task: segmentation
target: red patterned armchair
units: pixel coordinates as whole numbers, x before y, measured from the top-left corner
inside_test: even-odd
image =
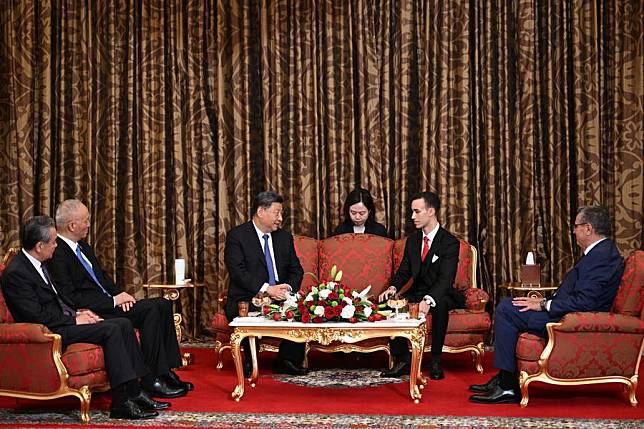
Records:
[[[44,325],[27,323],[15,323],[7,307],[0,289],[0,396],[43,400],[75,395],[81,402],[81,417],[83,422],[89,422],[89,411],[92,392],[109,390],[109,384],[104,365],[102,347],[91,344],[79,343],[71,345],[62,351],[61,335],[51,333]],[[0,277],[6,266],[19,249],[11,249],[5,256],[0,267]]]
[[[452,353],[470,352],[478,373],[483,373],[484,342],[491,329],[491,319],[489,314],[484,310],[489,298],[488,294],[477,287],[476,277],[477,257],[477,251],[475,247],[460,239],[460,246],[459,261],[455,281],[453,286],[461,291],[465,297],[466,305],[464,309],[456,309],[450,311],[447,331],[443,348],[443,352]],[[402,261],[406,239],[396,240],[394,251],[394,262],[396,270]],[[427,338],[425,348],[425,352],[431,351],[431,313],[427,318]],[[411,285],[411,280],[403,289],[404,290]]]
[[[525,407],[529,401],[528,384],[536,381],[559,385],[586,385],[604,383],[623,383],[628,390],[630,405],[637,406],[636,392],[638,381],[638,370],[644,348],[644,251],[636,250],[625,260],[625,269],[616,298],[610,312],[584,312],[570,313],[563,317],[560,322],[547,324],[548,340],[526,333],[521,334],[517,343],[516,352],[522,395],[521,405]]]

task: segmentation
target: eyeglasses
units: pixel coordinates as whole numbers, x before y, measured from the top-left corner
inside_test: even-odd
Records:
[[[576,228],[583,225],[588,225],[589,223],[587,222],[583,222],[585,223],[575,223],[571,228],[572,231],[574,232]]]

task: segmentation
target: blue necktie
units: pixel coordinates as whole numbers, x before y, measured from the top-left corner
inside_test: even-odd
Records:
[[[101,284],[97,278],[93,269],[91,265],[84,258],[79,245],[77,245],[76,250],[76,254],[79,260],[83,266],[90,275],[94,281],[99,287],[107,296],[112,297],[110,293],[106,291],[106,290]]]
[[[264,254],[268,272],[268,281],[269,285],[275,285],[276,283],[273,262],[270,252],[269,244],[268,241],[269,237],[268,233],[263,235],[264,243]]]

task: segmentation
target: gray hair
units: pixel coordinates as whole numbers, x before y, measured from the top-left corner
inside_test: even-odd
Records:
[[[589,205],[587,206],[583,206],[579,208],[577,213],[581,215],[581,219],[582,221],[591,225],[597,234],[606,237],[611,236],[611,220],[608,211],[605,207],[598,205]]]
[[[34,249],[39,242],[48,243],[50,242],[52,238],[51,229],[56,227],[53,219],[47,216],[36,216],[27,220],[22,226],[20,234],[21,243],[23,248],[28,251]]]
[[[72,218],[72,214],[80,208],[83,204],[80,200],[76,199],[67,199],[59,204],[56,210],[55,217],[56,224],[58,228],[63,228]]]

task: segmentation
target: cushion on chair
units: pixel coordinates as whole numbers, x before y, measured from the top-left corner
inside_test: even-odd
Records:
[[[467,346],[473,346],[485,341],[487,334],[487,332],[483,333],[448,333],[445,338],[444,345],[455,348],[459,348]],[[430,333],[429,340],[426,344],[431,344],[431,335]]]
[[[108,386],[109,380],[107,374],[105,370],[98,370],[93,372],[81,375],[70,376],[68,380],[68,385],[73,388],[78,389],[84,386],[90,386],[95,389],[101,386]]]
[[[475,312],[465,309],[458,309],[449,311],[448,332],[451,333],[488,332],[491,325],[491,320],[490,315],[486,312]]]
[[[232,328],[230,328],[229,323],[227,319],[224,314],[220,313],[215,313],[211,325],[216,334],[216,339],[222,342],[226,342],[230,340],[230,335],[232,332]]]
[[[300,288],[303,290],[308,290],[313,286],[317,286],[316,278],[319,278],[318,267],[318,240],[308,237],[295,235],[294,238],[294,243],[297,255],[304,271],[304,276]],[[312,273],[315,277],[315,279],[312,275],[307,273]]]
[[[642,314],[644,299],[644,251],[638,250],[632,253],[625,261],[625,268],[617,294],[613,304],[611,312],[638,317]]]
[[[471,311],[481,312],[485,312],[485,306],[489,299],[489,295],[481,289],[477,288],[473,288],[462,291],[465,298],[465,308]]]
[[[369,234],[343,234],[325,239],[320,242],[319,270],[320,274],[320,280],[331,280],[329,277],[332,266],[336,265],[343,272],[342,283],[351,288],[360,291],[369,285],[373,286],[369,295],[376,296],[388,287],[392,271],[392,251],[394,242],[387,238]]]
[[[474,288],[472,273],[473,267],[473,255],[471,246],[466,242],[462,240],[459,240],[460,245],[459,254],[459,258],[456,276],[453,286],[460,291],[463,292]]]
[[[95,344],[83,343],[75,343],[68,346],[65,350],[61,358],[70,376],[75,375],[83,375],[104,370],[105,366],[103,351],[101,347]]]

